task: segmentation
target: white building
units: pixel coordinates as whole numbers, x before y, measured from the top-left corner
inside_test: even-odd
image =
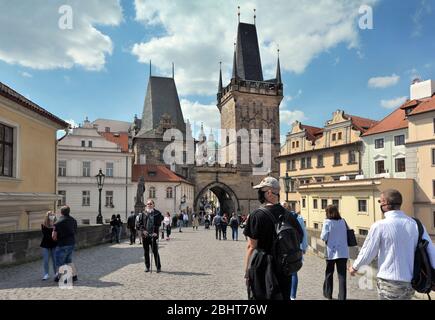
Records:
[[[155,208],[164,214],[168,211],[172,216],[175,212],[178,213],[182,210],[188,211],[191,214],[195,196],[194,191],[194,185],[172,171],[165,165],[133,165],[133,177],[132,179],[135,185],[135,190],[137,190],[137,184],[141,176],[143,176],[145,181],[145,191],[143,196],[145,204],[148,199],[152,199],[155,203]],[[184,203],[181,199],[185,199]]]
[[[364,145],[363,153],[362,170],[364,174],[364,178],[406,178],[406,149],[405,144],[408,139],[408,121],[405,112],[406,103],[405,103],[363,134],[362,138]]]
[[[62,198],[57,205],[70,205],[72,214],[79,223],[96,223],[99,203],[99,191],[95,177],[101,168],[106,177],[101,195],[101,209],[103,217],[103,221],[108,222],[113,214],[120,214],[123,221],[134,208],[134,202],[135,190],[131,178],[132,153],[128,152],[128,133],[115,133],[105,132],[104,135],[97,132],[97,128],[86,119],[82,127],[76,128],[58,143],[58,193]]]

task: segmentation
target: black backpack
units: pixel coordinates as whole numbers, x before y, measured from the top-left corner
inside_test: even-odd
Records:
[[[259,209],[268,215],[268,216],[273,222],[275,226],[275,231],[272,247],[272,254],[276,269],[279,274],[289,277],[294,273],[300,270],[302,266],[303,253],[300,247],[302,239],[302,235],[299,230],[294,227],[289,220],[294,219],[296,224],[299,224],[291,213],[287,211],[279,217],[278,221],[272,213],[266,208],[263,207]]]
[[[428,241],[422,238],[424,229],[422,224],[419,220],[414,218],[417,224],[419,233],[417,247],[415,252],[413,278],[411,282],[412,286],[414,290],[420,293],[426,293],[431,301],[429,293],[433,290],[435,291],[435,271],[432,267],[427,251]]]

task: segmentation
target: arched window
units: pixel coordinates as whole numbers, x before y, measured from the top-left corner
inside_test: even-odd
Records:
[[[156,198],[156,192],[155,187],[150,187],[149,192],[149,198]]]
[[[172,187],[168,187],[166,190],[166,198],[173,198],[173,191]]]

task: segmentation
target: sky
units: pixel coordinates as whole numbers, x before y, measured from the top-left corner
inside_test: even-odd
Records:
[[[172,76],[172,62],[175,62],[175,79],[185,120],[189,119],[196,130],[203,121],[207,133],[220,127],[220,115],[216,106],[219,66],[221,60],[224,86],[229,82],[232,70],[233,44],[236,38],[239,5],[241,22],[253,23],[256,8],[256,23],[265,78],[274,78],[279,47],[285,97],[280,107],[280,125],[282,142],[296,119],[307,125],[322,127],[338,108],[349,114],[379,120],[391,112],[409,97],[409,86],[414,78],[435,79],[435,0],[273,0],[269,1],[201,0],[51,0],[0,0],[0,81],[4,83],[57,116],[76,125],[87,117],[92,121],[98,118],[132,121],[135,114],[141,117],[149,75],[149,61],[152,60],[152,75]]]

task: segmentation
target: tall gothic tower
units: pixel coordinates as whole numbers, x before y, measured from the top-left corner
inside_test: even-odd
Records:
[[[264,168],[277,178],[279,174],[278,162],[274,159],[279,155],[280,144],[279,106],[283,98],[283,86],[281,78],[279,55],[277,63],[276,78],[264,81],[256,27],[254,24],[239,23],[237,41],[234,52],[232,78],[230,82],[226,87],[222,87],[222,71],[220,75],[217,97],[217,106],[221,115],[221,129],[233,129],[237,132],[241,129],[246,129],[252,139],[251,129],[259,129],[260,155],[262,157],[263,143],[263,133],[265,129],[271,129],[271,151],[270,168]],[[253,163],[250,150],[249,154],[249,164],[241,166],[241,160],[248,155],[241,148],[240,140],[235,135],[228,134],[221,137],[221,157],[225,157],[226,161],[235,165],[242,170],[263,166]]]

